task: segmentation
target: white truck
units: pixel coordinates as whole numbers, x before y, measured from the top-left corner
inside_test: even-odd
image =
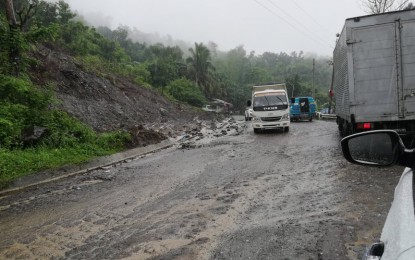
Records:
[[[282,129],[286,132],[289,131],[290,124],[289,107],[289,103],[286,86],[285,84],[274,84],[270,85],[252,86],[252,99],[247,101],[247,106],[252,108],[252,125],[255,133],[267,129]]]
[[[345,21],[344,27],[337,41],[333,57],[333,86],[336,104],[337,123],[341,135],[346,136],[361,131],[380,129],[394,129],[403,136],[415,130],[415,10],[406,10],[394,12],[350,18]]]

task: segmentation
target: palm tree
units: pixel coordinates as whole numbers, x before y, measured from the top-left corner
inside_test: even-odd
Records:
[[[190,72],[196,84],[201,87],[204,94],[207,94],[213,90],[213,86],[212,84],[214,81],[211,75],[211,71],[214,70],[214,66],[212,65],[211,58],[210,50],[205,46],[201,43],[195,43],[195,49],[191,48],[189,50],[192,55],[186,60],[190,66]]]

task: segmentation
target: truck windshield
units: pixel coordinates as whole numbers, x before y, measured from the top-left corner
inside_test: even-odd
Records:
[[[288,105],[288,102],[285,94],[281,93],[282,94],[271,93],[267,93],[265,94],[259,94],[254,96],[253,106],[255,107],[259,107],[274,106]]]

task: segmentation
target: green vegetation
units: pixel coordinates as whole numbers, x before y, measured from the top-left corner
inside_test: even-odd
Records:
[[[110,154],[123,149],[124,145],[129,139],[129,134],[121,132],[98,134],[88,127],[61,111],[49,109],[49,105],[54,102],[52,93],[50,89],[43,90],[33,85],[30,81],[0,74],[0,188],[5,187],[9,181],[30,173],[61,166],[67,164],[84,162],[94,157]],[[41,126],[42,134],[35,139],[29,137],[33,134],[31,128]]]
[[[53,43],[56,38],[64,40],[53,44],[61,44],[69,50],[85,58],[85,64],[100,61],[96,66],[103,65],[104,69],[120,71],[140,82],[145,80],[148,75],[141,65],[128,65],[120,63],[130,60],[117,43],[108,41],[92,29],[78,22],[68,21],[74,16],[69,10],[68,5],[61,1],[55,4],[48,3],[41,1],[15,1],[19,20],[16,24],[8,23],[4,12],[0,14],[0,137],[0,189],[6,187],[10,181],[33,172],[54,168],[67,164],[81,163],[95,157],[109,154],[122,150],[130,138],[129,134],[121,131],[112,133],[99,134],[66,113],[52,108],[55,101],[53,87],[49,85],[41,86],[34,85],[30,79],[31,67],[36,65],[37,61],[30,54],[39,44],[48,42]],[[81,42],[88,48],[72,48]],[[111,67],[111,62],[115,62],[117,66]],[[141,79],[138,72],[144,71]],[[4,6],[0,3],[0,9],[4,11]]]
[[[170,95],[176,99],[180,101],[185,102],[191,105],[201,107],[206,102],[205,98],[203,94],[198,87],[198,86],[191,81],[187,79],[181,78],[183,79],[178,79],[173,81],[168,85],[167,90]]]
[[[323,104],[328,102],[327,93],[330,81],[331,69],[327,59],[315,59],[315,73],[313,74],[313,57],[306,57],[303,53],[279,54],[268,52],[258,55],[253,52],[248,54],[241,45],[227,52],[221,52],[215,43],[204,44],[200,42],[188,47],[168,46],[161,44],[148,45],[134,40],[139,32],[125,26],[112,30],[105,27],[93,28],[88,26],[70,10],[69,5],[62,0],[55,2],[39,0],[6,0],[0,2],[0,187],[5,187],[9,181],[24,175],[41,170],[57,167],[66,164],[83,162],[93,157],[112,153],[121,150],[130,137],[128,133],[120,132],[99,134],[62,111],[53,109],[55,101],[52,83],[40,86],[33,84],[31,80],[36,72],[37,62],[35,54],[39,46],[44,45],[70,53],[79,61],[86,70],[111,80],[112,75],[125,77],[140,86],[156,89],[163,94],[190,105],[200,107],[210,98],[220,98],[233,104],[235,109],[242,111],[250,97],[250,87],[254,85],[275,82],[287,82],[289,93],[295,96],[315,94],[318,104]],[[5,11],[7,3],[12,4],[14,16]],[[31,139],[30,134],[35,129],[39,130],[39,136]]]
[[[58,149],[52,149],[49,147],[40,147],[25,149],[24,150],[18,149],[14,150],[0,149],[0,189],[7,187],[8,183],[13,180],[31,173],[54,168],[69,164],[76,164],[88,161],[94,157],[108,155],[120,151],[114,147],[113,149],[106,149],[94,144],[88,144],[80,145],[82,144],[72,147],[62,147]]]

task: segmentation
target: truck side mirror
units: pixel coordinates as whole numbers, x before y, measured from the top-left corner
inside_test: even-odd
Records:
[[[395,131],[391,130],[377,130],[375,131],[370,131],[347,136],[341,140],[341,144],[344,157],[351,163],[376,166],[390,166],[396,164],[413,168],[413,151],[405,149],[401,139]]]
[[[247,102],[247,106],[250,107],[252,103],[251,104],[251,100],[248,100]]]

